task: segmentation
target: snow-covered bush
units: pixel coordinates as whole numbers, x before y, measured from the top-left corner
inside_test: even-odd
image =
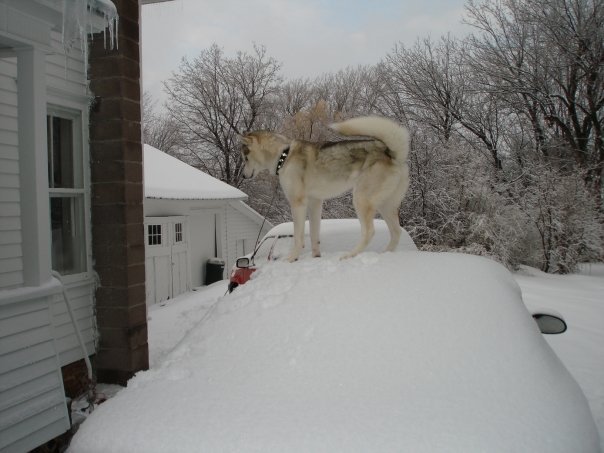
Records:
[[[535,165],[529,176],[523,181],[518,181],[514,189],[517,191],[518,203],[531,226],[535,240],[527,241],[531,246],[526,251],[526,256],[523,262],[539,267],[544,271],[552,273],[566,273],[574,271],[578,263],[602,259],[604,234],[603,221],[595,200],[586,187],[580,175],[576,173],[564,173],[543,162]]]

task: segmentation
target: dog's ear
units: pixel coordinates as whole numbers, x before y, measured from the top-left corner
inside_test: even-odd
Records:
[[[240,135],[239,137],[241,145],[240,150],[243,155],[246,156],[250,153],[249,147],[253,142],[253,136],[247,134],[245,135]]]
[[[250,146],[254,141],[254,136],[250,134],[245,134],[240,136],[240,142],[245,146]]]

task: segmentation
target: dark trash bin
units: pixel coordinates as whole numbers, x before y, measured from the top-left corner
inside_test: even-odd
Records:
[[[206,264],[206,270],[205,285],[209,285],[218,281],[223,280],[225,261],[219,258],[210,258]]]

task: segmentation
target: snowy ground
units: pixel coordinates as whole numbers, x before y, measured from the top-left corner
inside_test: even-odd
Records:
[[[148,336],[150,369],[156,368],[163,360],[168,353],[172,351],[193,327],[199,324],[212,313],[212,309],[219,298],[225,295],[227,289],[228,281],[225,280],[206,287],[201,287],[194,291],[177,297],[164,303],[155,305],[150,308],[148,314]]]
[[[390,335],[400,336],[400,322],[382,318],[401,304],[375,305],[389,298],[383,291],[367,303],[345,301],[346,313],[337,301],[338,283],[351,287],[362,300],[365,278],[381,278],[394,266],[405,266],[393,255],[368,254],[347,262],[345,267],[336,259],[275,265],[267,271],[274,284],[260,288],[254,280],[225,299],[226,282],[220,282],[152,308],[149,313],[149,337],[151,370],[136,376],[116,398],[98,407],[76,436],[71,451],[138,451],[165,451],[166,444],[180,451],[199,451],[199,432],[204,430],[221,443],[224,438],[238,445],[264,445],[282,429],[291,428],[291,417],[298,417],[303,426],[316,422],[302,419],[312,400],[302,401],[288,387],[305,387],[319,368],[324,371],[332,392],[320,395],[319,404],[326,398],[339,398],[338,386],[357,385],[366,377],[369,383],[388,376],[378,376],[363,367],[350,369],[353,379],[332,367],[332,358],[323,346],[331,341],[343,355],[361,355],[367,363],[377,359],[362,338],[369,334],[387,341]],[[595,275],[550,276],[527,268],[515,276],[529,309],[547,308],[563,315],[569,325],[568,333],[546,339],[577,380],[588,398],[600,431],[604,435],[604,360],[600,345],[604,343],[604,265],[586,269]],[[401,395],[382,394],[378,389],[370,401],[379,405],[350,413],[318,414],[336,419],[365,414],[360,420],[345,421],[373,431],[373,443],[385,427],[372,423],[391,407],[390,400]],[[491,309],[481,315],[482,303],[472,307],[475,318],[460,331],[451,329],[455,342],[466,341],[467,347],[474,347],[476,333],[466,333],[482,322],[486,330],[498,329],[497,317],[506,313]],[[417,418],[438,416],[459,396],[438,392],[433,397],[408,395],[402,400],[409,404],[417,403]],[[405,357],[414,367],[395,365],[400,356],[373,365],[388,366],[393,376],[405,375],[407,380],[418,364],[426,368],[419,371],[418,379],[436,379],[430,372],[433,365],[420,347],[420,356]],[[468,274],[480,273],[482,265],[474,269],[463,266],[453,272],[446,268],[439,278],[451,278],[447,297],[452,306],[467,300],[468,291],[456,291]],[[466,376],[469,366],[458,364],[457,348],[450,348],[451,361],[447,369],[448,375],[437,389],[455,382],[471,387],[474,376]],[[486,294],[511,292],[502,300],[514,295],[508,279],[497,271],[491,287],[472,283],[472,298],[483,301]],[[460,417],[493,416],[486,408],[492,407],[498,395],[486,395],[476,399],[472,388],[470,408],[460,413]],[[414,328],[413,315],[425,320],[427,313],[407,311],[404,316],[410,320],[406,341],[430,340],[429,325],[422,329]],[[333,286],[316,287],[299,276],[312,276],[316,281],[326,274],[339,275]],[[449,448],[459,435],[458,428],[452,438],[440,433],[430,436],[426,451],[433,451],[434,442],[446,441]],[[301,405],[302,412],[278,415],[283,396],[294,399],[287,403]],[[364,436],[353,437],[347,429],[345,442],[353,442],[354,450],[363,451]],[[541,381],[536,388],[527,380],[531,392],[552,389],[553,383]],[[458,326],[465,319],[455,317],[458,310],[449,312],[451,326]],[[424,288],[430,286],[430,278],[425,281],[412,280],[413,285]],[[306,445],[316,445],[317,439],[307,432]],[[499,360],[502,356],[491,358],[487,355],[474,364]],[[258,399],[266,402],[268,411],[258,411]],[[508,383],[497,376],[489,376],[503,386]],[[512,335],[505,342],[524,344]],[[532,359],[521,364],[528,369],[534,365]],[[272,434],[262,433],[262,426],[269,426]],[[388,350],[388,344],[379,344],[380,351]],[[488,369],[475,370],[477,375],[487,373]],[[415,293],[407,281],[408,295]],[[433,272],[433,263],[423,263]],[[299,298],[301,287],[307,296]],[[496,432],[503,433],[505,427],[499,426]],[[436,349],[449,348],[445,342]],[[509,328],[500,332],[509,336]],[[437,284],[430,291],[440,291]],[[327,452],[329,446],[319,443]],[[392,420],[402,415],[393,413]]]

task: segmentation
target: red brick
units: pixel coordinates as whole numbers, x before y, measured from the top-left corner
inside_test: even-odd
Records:
[[[91,141],[90,147],[91,151],[91,165],[102,165],[107,161],[117,161],[142,163],[143,148],[140,140],[136,141],[121,140],[119,141]]]
[[[90,384],[88,377],[88,370],[84,359],[74,362],[63,367],[61,369],[64,387],[66,396],[67,396],[73,399],[78,397],[85,393],[88,389]]]

